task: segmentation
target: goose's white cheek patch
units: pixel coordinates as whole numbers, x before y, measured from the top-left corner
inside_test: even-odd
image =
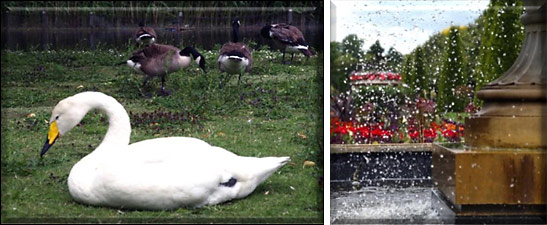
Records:
[[[141,66],[142,66],[140,63],[136,63],[131,60],[127,60],[127,65],[133,69],[137,72],[139,73],[143,73],[142,69],[141,71]]]

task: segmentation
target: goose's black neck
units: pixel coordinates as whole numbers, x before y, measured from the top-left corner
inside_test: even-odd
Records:
[[[188,56],[192,55],[194,59],[195,59],[200,56],[202,55],[196,51],[193,47],[187,46],[189,47],[187,47],[180,51],[180,55],[183,56]]]
[[[239,36],[239,20],[235,20],[232,25],[233,30],[232,35],[232,42],[235,43],[239,42],[240,37]]]

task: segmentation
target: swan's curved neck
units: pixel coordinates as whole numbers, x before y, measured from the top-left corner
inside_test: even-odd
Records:
[[[101,93],[92,94],[86,98],[86,102],[89,107],[89,110],[93,109],[97,109],[103,112],[108,116],[109,120],[109,127],[105,136],[101,144],[102,145],[108,144],[109,145],[129,145],[130,140],[131,128],[129,116],[123,106],[117,101],[113,98],[109,96],[105,95]]]

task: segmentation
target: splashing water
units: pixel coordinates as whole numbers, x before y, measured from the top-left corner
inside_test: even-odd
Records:
[[[390,223],[394,222],[403,223],[415,223],[419,222],[436,223],[443,223],[440,212],[432,207],[432,201],[437,201],[432,199],[432,188],[428,187],[410,187],[406,188],[384,187],[365,187],[357,191],[347,191],[331,193],[331,223]]]

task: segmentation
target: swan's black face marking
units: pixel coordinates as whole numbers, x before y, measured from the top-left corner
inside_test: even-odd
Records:
[[[46,141],[40,153],[40,157],[44,157],[43,156],[55,142],[58,138],[60,134],[58,128],[57,124],[57,120],[59,117],[60,116],[56,116],[56,120],[55,120],[50,124],[50,128],[48,134],[46,138]]]
[[[220,183],[220,187],[221,186],[233,187],[236,184],[237,180],[238,179],[236,179],[232,177],[233,178],[228,179],[230,180],[224,183]]]

